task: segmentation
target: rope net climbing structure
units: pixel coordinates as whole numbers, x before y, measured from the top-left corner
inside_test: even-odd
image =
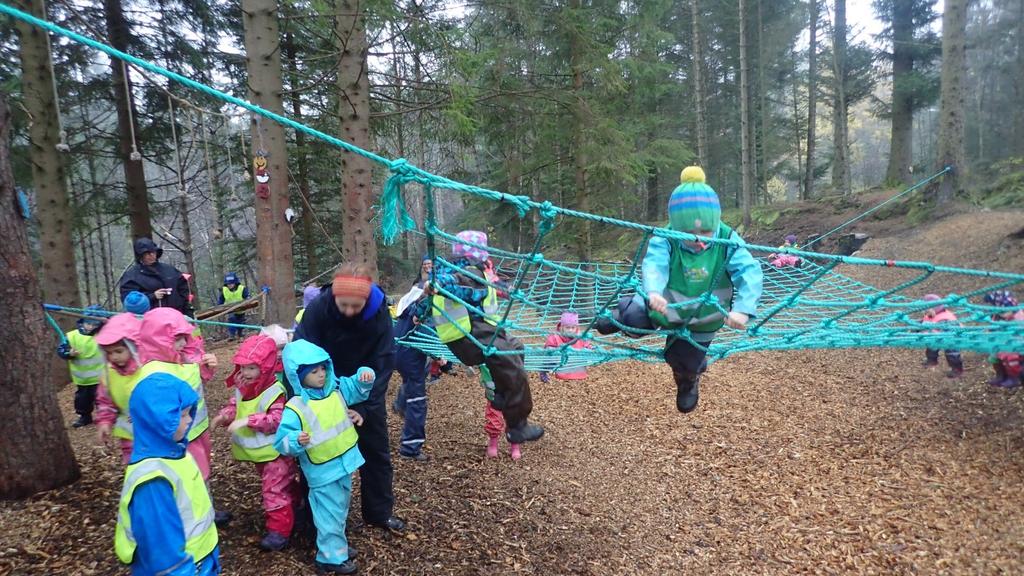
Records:
[[[123,52],[0,2],[0,12],[86,45],[135,66],[328,143],[341,150],[363,156],[388,172],[379,208],[382,241],[392,244],[402,233],[424,232],[436,268],[452,268],[450,245],[455,242],[454,231],[439,228],[433,209],[436,194],[447,191],[511,205],[521,217],[537,222],[534,246],[528,252],[503,251],[499,245],[486,247],[504,281],[492,283],[485,278],[466,273],[472,280],[494,286],[505,294],[494,321],[525,344],[526,367],[532,370],[577,367],[627,359],[659,361],[666,338],[690,338],[689,330],[631,330],[632,335],[598,335],[593,327],[622,298],[640,290],[639,263],[651,238],[660,236],[672,242],[695,239],[692,235],[565,208],[436,176],[401,159],[389,159]],[[758,313],[743,332],[724,327],[708,349],[712,360],[749,351],[877,347],[957,349],[981,352],[1024,351],[1024,322],[996,318],[1024,310],[1021,306],[999,307],[985,303],[982,297],[990,291],[1024,289],[1024,275],[939,266],[928,263],[878,260],[786,249],[783,253],[800,258],[800,266],[773,267],[768,261],[775,248],[743,244],[761,262],[764,273],[764,290]],[[592,226],[618,227],[623,263],[566,262],[544,257],[545,239],[552,229],[569,221],[586,221]],[[570,343],[546,350],[542,344],[565,310],[580,314],[582,339],[593,344],[590,349],[577,349]],[[427,328],[403,338],[402,343],[435,355],[454,359]],[[959,316],[959,323],[925,324],[921,320],[924,311],[942,304]],[[404,194],[422,193],[427,211],[424,221],[414,222],[405,208]],[[675,307],[683,307],[699,301],[725,314],[728,306],[709,292]],[[702,241],[735,250],[737,242],[706,237]],[[487,343],[466,335],[488,354],[502,354]],[[937,302],[921,300],[927,291],[947,295]],[[963,287],[958,294],[949,294],[949,286]],[[470,303],[462,303],[479,314],[483,311]]]

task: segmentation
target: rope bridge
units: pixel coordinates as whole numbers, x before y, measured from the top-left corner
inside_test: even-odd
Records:
[[[598,335],[592,328],[599,317],[610,317],[609,308],[641,288],[637,265],[652,237],[693,241],[692,235],[565,208],[520,196],[456,182],[415,167],[403,159],[389,159],[41,19],[0,3],[0,12],[91,47],[113,57],[314,137],[345,151],[365,157],[389,171],[380,202],[381,236],[385,243],[393,243],[402,234],[421,229],[427,236],[428,252],[437,266],[452,267],[449,248],[456,236],[438,226],[433,206],[438,191],[450,191],[510,205],[523,218],[536,216],[538,233],[531,251],[520,253],[487,247],[500,273],[509,278],[508,285],[497,286],[507,293],[497,323],[526,344],[525,357],[528,370],[570,368],[628,359],[659,362],[666,337],[691,339],[688,330],[629,330],[638,336]],[[880,347],[955,349],[988,352],[1019,350],[1024,344],[1024,322],[996,321],[992,315],[1020,309],[984,305],[981,297],[991,290],[1024,288],[1024,275],[939,266],[928,263],[870,259],[787,249],[780,252],[800,257],[802,265],[779,268],[768,265],[767,256],[781,251],[772,247],[744,244],[761,262],[766,277],[758,314],[743,332],[724,327],[707,351],[713,360],[748,351]],[[560,262],[543,256],[544,239],[556,225],[569,219],[617,229],[635,236],[621,247],[630,264]],[[577,311],[581,319],[581,338],[592,343],[591,349],[574,349],[571,343],[549,350],[542,345],[563,311]],[[453,358],[430,330],[414,332],[401,341],[433,355]],[[426,217],[420,224],[413,220],[405,207],[406,184],[418,183],[426,204]],[[923,324],[922,313],[940,303],[958,315],[959,324]],[[690,301],[672,305],[680,308],[699,301],[727,314],[726,307],[709,292]],[[927,291],[946,294],[948,285],[969,287],[938,302],[919,299]],[[854,278],[870,269],[885,270],[877,287]],[[700,238],[706,243],[735,248],[738,243],[716,238]],[[503,354],[488,343],[468,336],[488,354]],[[485,278],[467,274],[479,282],[495,286]],[[941,176],[945,169],[925,180]]]

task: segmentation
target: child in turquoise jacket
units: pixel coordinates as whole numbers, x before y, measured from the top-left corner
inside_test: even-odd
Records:
[[[357,569],[348,547],[345,530],[352,489],[351,475],[365,462],[356,443],[357,439],[354,428],[363,422],[359,414],[347,407],[367,400],[375,378],[373,369],[361,367],[353,377],[336,377],[329,355],[324,349],[305,340],[297,340],[285,346],[282,357],[285,374],[296,394],[287,403],[273,444],[280,454],[296,457],[309,486],[309,502],[317,532],[316,566],[319,570],[330,573],[351,574]]]
[[[742,331],[754,313],[763,288],[763,273],[760,265],[744,246],[727,246],[723,244],[655,237],[650,240],[642,265],[643,294],[624,297],[611,317],[622,325],[649,330],[659,328],[675,329],[686,327],[690,338],[669,336],[664,355],[672,370],[677,388],[677,409],[684,414],[693,411],[698,402],[700,376],[706,368],[706,350],[722,325]],[[680,185],[673,191],[668,203],[669,229],[704,237],[743,242],[742,238],[721,221],[721,210],[717,194],[706,182],[703,170],[695,165],[682,170]],[[709,291],[714,294],[728,314],[724,316],[718,307],[695,301]],[[601,318],[595,327],[602,335],[614,332],[620,328],[606,318]],[[694,303],[678,306],[669,306],[686,302]]]

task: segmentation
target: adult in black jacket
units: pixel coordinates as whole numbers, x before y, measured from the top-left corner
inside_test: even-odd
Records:
[[[137,238],[133,245],[136,263],[121,276],[120,293],[122,302],[131,291],[137,291],[149,298],[150,308],[163,307],[171,307],[190,317],[194,312],[190,302],[190,288],[184,275],[173,266],[158,261],[164,251],[149,238]]]
[[[335,373],[339,375],[353,375],[360,366],[368,366],[375,371],[376,377],[368,400],[350,407],[362,415],[364,421],[359,430],[358,446],[366,462],[360,469],[362,516],[365,523],[394,530],[404,530],[404,522],[393,515],[393,470],[391,462],[387,423],[386,399],[388,384],[395,365],[395,356],[392,321],[383,292],[371,279],[365,267],[346,263],[337,272],[331,285],[323,288],[318,296],[307,306],[295,333],[295,339],[305,339],[325,349],[332,361]]]

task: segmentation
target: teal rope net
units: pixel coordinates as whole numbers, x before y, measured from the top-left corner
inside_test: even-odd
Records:
[[[421,169],[400,158],[391,160],[61,27],[0,3],[0,11],[203,93],[319,139],[348,152],[363,156],[390,171],[380,201],[381,238],[391,244],[403,233],[425,232],[429,251],[437,267],[452,267],[447,248],[456,240],[452,232],[438,227],[434,211],[435,193],[449,191],[511,205],[521,218],[538,217],[537,236],[530,252],[507,251],[493,245],[487,248],[508,285],[498,285],[470,274],[476,281],[498,287],[507,293],[497,319],[498,325],[523,342],[526,367],[532,370],[579,367],[621,360],[661,361],[665,338],[693,339],[686,328],[652,331],[630,329],[639,336],[599,335],[592,328],[621,297],[633,295],[641,286],[638,270],[647,242],[654,236],[674,241],[695,239],[692,235],[569,209],[519,196],[456,182]],[[955,349],[983,352],[1020,351],[1024,346],[1024,322],[997,320],[994,316],[1024,309],[987,306],[981,296],[992,290],[1024,287],[1024,275],[940,266],[927,263],[869,259],[786,249],[782,252],[801,258],[801,266],[772,267],[767,256],[780,251],[771,247],[742,244],[760,259],[764,273],[764,292],[759,305],[760,312],[743,332],[724,327],[707,350],[712,360],[750,351],[884,347]],[[621,241],[624,263],[566,262],[543,257],[544,240],[554,227],[567,219],[616,228],[616,238],[635,237],[629,242]],[[542,345],[565,310],[580,314],[582,329],[579,338],[592,344],[590,349],[575,349],[571,343],[548,349]],[[455,360],[428,328],[404,337],[399,343]],[[423,222],[416,222],[405,209],[406,184],[418,183],[428,211]],[[923,324],[920,316],[935,304],[943,304],[959,317],[959,323]],[[711,305],[724,315],[728,307],[709,292],[676,307],[698,302]],[[937,303],[920,300],[925,292],[948,293],[947,286],[964,286]],[[520,353],[495,350],[490,343],[465,334],[487,354]],[[739,244],[728,240],[701,238],[706,243],[721,243],[731,250]],[[858,280],[866,272],[878,272],[870,282]],[[472,312],[483,313],[476,306],[463,302]],[[925,180],[941,177],[945,169]]]

